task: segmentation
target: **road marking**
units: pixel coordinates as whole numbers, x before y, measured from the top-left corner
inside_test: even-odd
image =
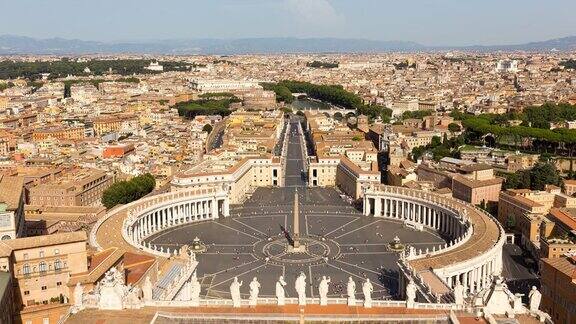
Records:
[[[225,225],[218,222],[214,222],[219,225],[227,228],[238,232],[250,237],[255,238],[253,239],[261,240],[261,238],[254,236],[250,234],[246,233],[241,230]]]
[[[247,227],[265,236],[269,236],[268,235],[255,228],[244,223],[239,221],[240,220],[234,219],[232,220]]]
[[[359,230],[372,225],[383,220],[380,219],[378,220],[377,220],[361,227],[355,229],[349,232],[343,234],[336,237],[333,238],[336,239],[337,239],[343,236],[348,235]]]
[[[325,234],[325,236],[327,236],[344,227],[351,223],[356,221],[360,219],[359,217],[357,218],[353,219],[355,220],[350,221],[339,227],[330,232]]]

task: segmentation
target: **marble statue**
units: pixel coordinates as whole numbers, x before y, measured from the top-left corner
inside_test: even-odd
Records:
[[[295,282],[295,290],[297,291],[298,297],[298,304],[302,306],[302,305],[306,305],[306,277],[305,275],[302,271],[299,276],[297,278]]]
[[[116,268],[112,267],[105,275],[104,277],[100,282],[99,297],[98,308],[104,310],[121,310],[125,307],[123,302],[125,294],[125,289],[123,275]]]
[[[254,277],[249,286],[250,288],[250,294],[249,305],[252,306],[256,306],[257,304],[258,297],[260,288],[261,286],[256,277]]]
[[[195,307],[199,306],[200,295],[201,291],[201,286],[197,278],[196,273],[197,272],[194,272],[191,278],[190,287],[190,296],[191,304],[194,308]]]
[[[539,309],[540,304],[542,296],[541,294],[535,286],[532,286],[532,288],[528,295],[529,299],[529,308],[530,312],[537,312]]]
[[[374,289],[372,284],[368,278],[365,281],[362,286],[362,290],[364,295],[364,307],[367,308],[371,308],[372,306],[372,299],[371,295]]]
[[[285,305],[285,294],[284,287],[286,284],[286,283],[283,276],[280,276],[277,282],[276,281],[276,286],[275,291],[277,299],[278,305],[282,306]]]
[[[464,305],[465,292],[465,288],[464,287],[460,282],[459,280],[458,280],[454,288],[454,295],[455,303],[458,305]]]
[[[356,302],[356,298],[355,296],[356,290],[356,286],[355,282],[351,276],[350,275],[348,281],[347,285],[348,305],[351,306],[355,306]]]
[[[322,279],[319,285],[319,287],[320,305],[324,306],[327,305],[327,297],[329,290],[329,284],[331,281],[330,277],[322,276]]]
[[[233,303],[233,307],[240,307],[241,305],[241,300],[240,287],[242,286],[242,282],[241,281],[239,282],[237,277],[234,277],[234,279],[230,286],[230,292],[232,299]]]
[[[408,308],[412,308],[416,299],[416,290],[417,290],[416,286],[412,280],[410,280],[406,287],[406,298],[407,306]]]
[[[153,286],[152,284],[149,276],[147,276],[143,285],[142,289],[143,293],[143,297],[144,301],[151,301],[152,299],[152,292]]]
[[[78,310],[82,309],[83,303],[83,286],[78,282],[75,287],[74,290],[74,305]]]
[[[125,295],[124,301],[125,307],[130,308],[139,308],[141,307],[140,294],[140,290],[138,287],[134,286],[129,288]]]

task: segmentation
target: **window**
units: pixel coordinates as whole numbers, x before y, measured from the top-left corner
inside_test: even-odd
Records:
[[[30,292],[28,291],[24,291],[24,295],[29,295]]]
[[[47,266],[45,262],[40,262],[39,265],[39,272],[42,274],[46,272],[47,270]]]
[[[41,290],[47,290],[47,286],[43,286],[42,285]]]
[[[30,275],[30,266],[27,264],[26,263],[23,267],[23,274],[26,276]]]
[[[57,286],[61,286],[62,284],[62,282],[57,282],[56,284]]]
[[[62,264],[60,260],[58,258],[56,261],[55,259],[54,265],[54,269],[55,271],[59,271],[62,267]]]

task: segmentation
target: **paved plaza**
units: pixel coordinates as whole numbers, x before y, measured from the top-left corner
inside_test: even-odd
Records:
[[[396,235],[405,243],[424,249],[444,242],[435,232],[418,232],[404,227],[402,223],[387,219],[365,216],[344,202],[336,190],[323,188],[298,188],[301,214],[300,229],[302,240],[308,250],[304,253],[287,253],[288,240],[283,233],[293,233],[292,205],[295,188],[259,188],[243,206],[234,206],[231,210],[231,217],[185,225],[167,230],[153,236],[148,240],[153,244],[174,250],[185,244],[191,244],[196,235],[208,246],[207,251],[197,256],[199,263],[198,271],[203,288],[202,293],[208,297],[228,297],[229,284],[235,275],[245,283],[242,290],[248,298],[248,283],[256,276],[262,285],[261,295],[273,297],[276,279],[283,274],[288,284],[286,291],[288,296],[295,297],[294,280],[301,271],[306,274],[309,286],[308,295],[318,297],[317,287],[322,275],[331,276],[330,297],[345,296],[347,276],[352,276],[357,282],[358,290],[360,294],[360,282],[369,277],[374,284],[374,298],[390,298],[397,293],[397,254],[388,249],[388,244]]]
[[[296,125],[291,123],[286,174],[286,188],[258,188],[249,199],[241,205],[232,206],[230,217],[179,226],[156,234],[146,240],[153,244],[174,250],[185,244],[190,245],[196,236],[207,245],[207,251],[197,256],[199,262],[198,271],[202,287],[202,295],[208,298],[229,298],[229,285],[236,275],[244,284],[240,290],[248,297],[248,283],[256,276],[262,285],[261,296],[274,297],[275,283],[281,274],[288,284],[286,290],[288,297],[295,297],[294,280],[301,271],[306,275],[309,287],[307,296],[318,297],[317,287],[322,276],[331,276],[329,297],[345,297],[348,277],[354,278],[357,283],[358,297],[361,297],[361,282],[368,278],[374,283],[374,298],[393,298],[397,292],[397,253],[389,250],[388,245],[396,235],[405,243],[422,250],[445,242],[436,232],[426,231],[420,232],[403,227],[403,223],[388,219],[365,216],[346,202],[335,188],[307,188],[301,174],[303,157]],[[301,242],[306,245],[306,251],[302,253],[287,252],[293,232],[293,205],[295,191],[299,198]]]

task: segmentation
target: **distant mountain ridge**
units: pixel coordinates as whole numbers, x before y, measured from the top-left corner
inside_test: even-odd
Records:
[[[242,54],[304,53],[358,53],[434,51],[449,50],[486,51],[548,51],[554,49],[561,51],[576,50],[576,36],[560,38],[544,41],[513,45],[483,46],[425,46],[414,42],[404,41],[381,41],[361,39],[319,38],[260,38],[167,40],[132,42],[102,42],[60,38],[38,39],[29,37],[9,35],[0,35],[0,55],[15,54],[79,54],[102,53],[181,54],[217,54],[221,55]]]

